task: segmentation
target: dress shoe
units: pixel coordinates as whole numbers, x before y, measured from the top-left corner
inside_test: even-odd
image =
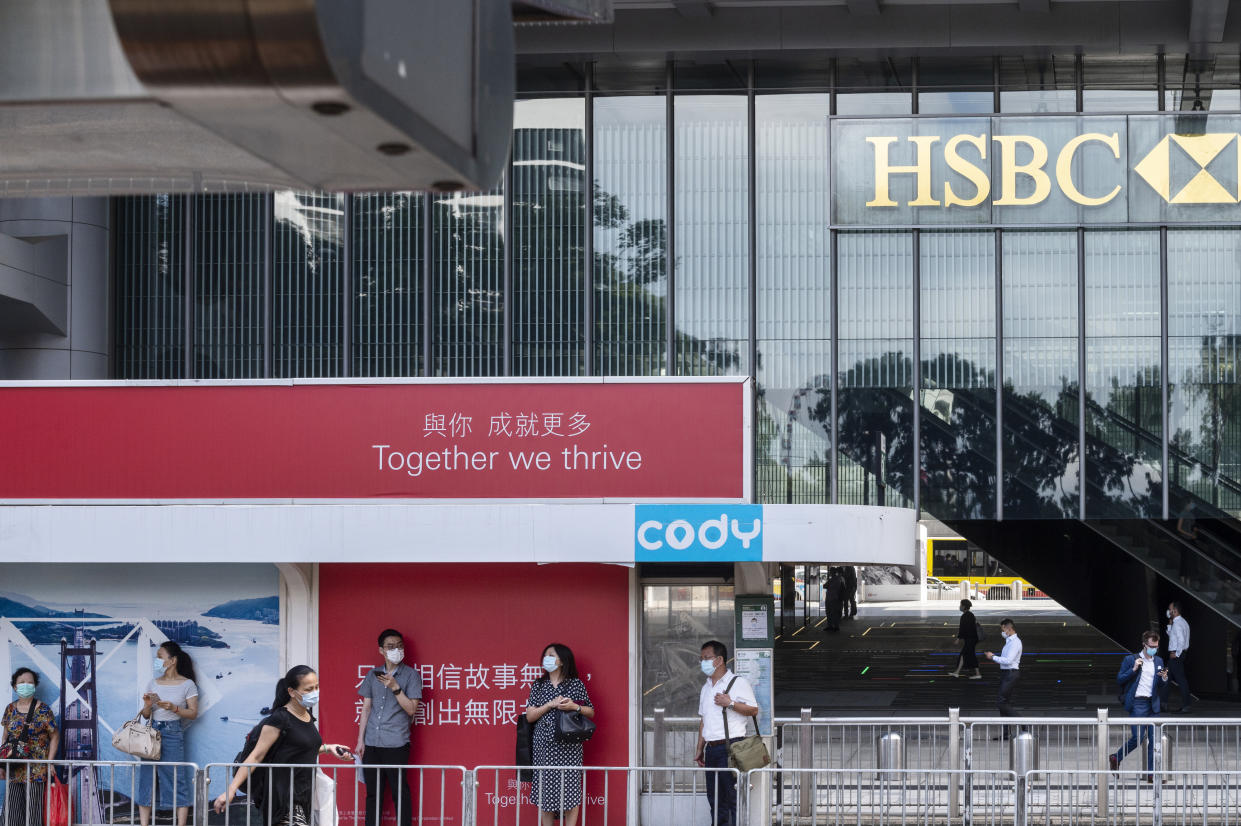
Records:
[[[1190,706],[1186,706],[1179,709],[1177,713],[1184,714],[1192,713],[1193,708],[1191,704]]]

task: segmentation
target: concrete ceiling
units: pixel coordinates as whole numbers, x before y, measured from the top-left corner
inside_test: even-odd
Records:
[[[824,55],[1071,54],[1123,55],[1180,54],[1202,57],[1241,49],[1241,13],[1230,14],[1230,0],[614,0],[615,20],[610,24],[527,28],[517,31],[518,55],[592,57],[625,55],[670,56],[711,54],[721,57],[744,57],[809,52]]]

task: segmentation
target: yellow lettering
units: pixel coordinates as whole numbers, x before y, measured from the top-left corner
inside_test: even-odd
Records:
[[[937,136],[915,136],[908,139],[916,145],[916,164],[912,166],[898,166],[889,164],[889,151],[891,144],[897,141],[897,137],[871,137],[865,139],[874,146],[875,168],[875,197],[866,203],[866,206],[894,207],[899,204],[891,200],[889,193],[889,177],[895,174],[913,174],[917,176],[917,198],[909,202],[909,206],[936,206],[940,203],[931,196],[931,146],[941,139]]]
[[[1109,148],[1116,159],[1120,158],[1118,133],[1113,133],[1109,136],[1101,133],[1086,133],[1073,138],[1065,144],[1058,156],[1056,166],[1056,176],[1059,187],[1069,199],[1076,203],[1087,206],[1100,206],[1115,198],[1121,190],[1121,185],[1117,185],[1105,196],[1094,198],[1082,194],[1076,187],[1072,177],[1072,162],[1077,151],[1083,144],[1093,141],[1102,143]]]
[[[951,170],[963,176],[976,187],[975,195],[969,199],[964,199],[957,196],[948,182],[944,183],[944,207],[959,205],[969,207],[976,206],[985,200],[990,191],[990,181],[983,170],[961,157],[957,147],[962,143],[969,143],[978,149],[981,160],[985,161],[987,157],[987,144],[985,135],[972,135],[965,134],[955,136],[946,143],[944,151],[945,162]]]
[[[994,136],[993,140],[1000,144],[1001,164],[1001,184],[1002,197],[994,201],[994,205],[1031,205],[1041,203],[1050,193],[1051,183],[1049,177],[1043,168],[1048,160],[1048,151],[1046,145],[1036,137],[1025,135],[1008,135],[1004,136]],[[1034,191],[1031,195],[1020,198],[1016,196],[1016,183],[1018,175],[1025,175],[1035,183]],[[1030,147],[1032,151],[1032,159],[1028,163],[1019,165],[1016,161],[1016,148],[1019,143]]]

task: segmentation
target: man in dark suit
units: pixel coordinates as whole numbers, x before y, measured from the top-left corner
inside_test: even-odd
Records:
[[[844,579],[839,567],[834,567],[830,569],[828,580],[824,588],[824,602],[826,621],[827,631],[839,631],[844,593]]]
[[[844,591],[843,612],[843,618],[851,619],[857,616],[857,603],[856,599],[858,586],[856,567],[849,565],[843,568]]]
[[[1122,690],[1125,710],[1129,717],[1156,717],[1160,711],[1160,683],[1168,681],[1168,671],[1161,658],[1156,655],[1160,640],[1160,635],[1152,630],[1142,634],[1142,647],[1140,651],[1126,656],[1118,672],[1117,681]],[[1137,747],[1140,740],[1146,740],[1147,766],[1153,767],[1154,730],[1152,726],[1135,726],[1131,726],[1131,737],[1117,752],[1109,757],[1110,768],[1114,771],[1118,770],[1120,762]]]

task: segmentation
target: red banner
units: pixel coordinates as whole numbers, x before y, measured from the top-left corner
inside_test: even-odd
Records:
[[[589,383],[45,387],[0,388],[0,499],[91,499],[604,498],[743,498],[745,385],[739,382],[677,383]]]
[[[628,570],[618,566],[572,565],[325,564],[320,567],[319,669],[324,698],[320,718],[325,741],[353,745],[357,740],[360,702],[355,691],[366,671],[381,664],[376,635],[388,626],[404,633],[406,662],[419,670],[424,682],[423,702],[412,730],[412,763],[428,765],[510,765],[514,762],[515,716],[523,712],[546,645],[555,642],[569,645],[596,712],[597,734],[583,747],[586,766],[624,766],[628,764],[629,691]],[[511,824],[520,808],[522,823],[536,823],[529,801],[529,789],[508,772],[490,773],[479,792],[479,810],[487,812],[485,823]],[[433,822],[440,823],[437,774],[414,804]],[[603,810],[597,803],[602,776],[587,781],[588,807]],[[624,824],[623,793],[609,809]],[[459,811],[459,798],[452,792],[444,803],[447,812]],[[611,778],[623,790],[624,778]],[[443,823],[457,822],[447,814]]]

